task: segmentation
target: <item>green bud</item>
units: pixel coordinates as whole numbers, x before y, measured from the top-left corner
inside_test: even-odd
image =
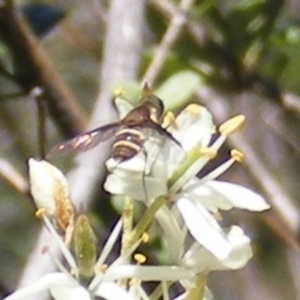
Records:
[[[71,247],[76,259],[79,270],[79,276],[83,279],[87,279],[91,278],[94,274],[94,268],[96,260],[96,238],[87,218],[86,215],[80,215],[76,221],[72,239]]]

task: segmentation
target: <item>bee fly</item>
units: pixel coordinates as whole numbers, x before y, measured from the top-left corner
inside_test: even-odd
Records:
[[[111,150],[111,157],[118,163],[124,162],[132,158],[142,151],[147,155],[144,145],[147,140],[152,136],[157,136],[161,140],[164,138],[169,140],[176,144],[181,148],[180,144],[166,129],[161,126],[162,119],[164,111],[164,106],[162,100],[150,93],[146,86],[143,91],[145,95],[141,99],[139,105],[128,113],[121,121],[105,125],[77,136],[69,140],[58,145],[50,151],[50,157],[53,153],[76,152],[84,151],[94,147],[101,142],[113,137],[114,139]]]

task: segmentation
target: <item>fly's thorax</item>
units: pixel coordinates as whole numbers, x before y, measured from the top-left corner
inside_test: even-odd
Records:
[[[163,101],[154,95],[150,94],[142,99],[141,102],[141,106],[146,107],[149,113],[149,117],[153,122],[161,124],[159,123],[161,123],[164,110],[164,108]]]

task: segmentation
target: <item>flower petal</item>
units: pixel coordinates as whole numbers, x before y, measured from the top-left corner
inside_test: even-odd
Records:
[[[174,130],[172,134],[181,144],[186,151],[191,150],[197,143],[200,146],[206,147],[209,144],[211,137],[213,125],[212,117],[207,109],[199,105],[191,104],[184,110],[180,113],[176,119],[176,123],[179,129],[178,131]]]
[[[141,153],[133,158],[125,162],[118,165],[111,169],[112,173],[108,175],[104,185],[105,190],[113,194],[119,195],[122,194],[130,196],[136,200],[143,200],[143,201],[151,199],[167,193],[167,172],[165,162],[156,156],[157,159],[153,162],[147,161],[147,167],[151,163],[150,169],[146,174],[145,165],[145,158]],[[111,158],[107,163],[108,169],[112,167],[114,162]]]
[[[72,285],[70,284],[69,286],[65,285],[58,286],[51,288],[51,293],[52,297],[56,300],[92,300],[92,299],[89,293],[86,289],[79,285]]]
[[[182,279],[190,279],[194,277],[194,272],[181,267],[175,266],[150,266],[127,265],[118,266],[109,268],[102,279],[109,281],[110,280],[137,278],[143,281],[176,281]]]
[[[161,227],[163,231],[164,237],[162,242],[166,244],[166,248],[169,249],[169,262],[176,262],[182,255],[183,250],[184,246],[184,241],[185,235],[183,231],[180,227],[175,216],[174,215],[167,206],[164,206],[159,209],[155,215],[155,218]]]
[[[120,119],[123,119],[134,107],[129,101],[123,98],[119,97],[118,97],[114,100]]]
[[[58,197],[61,201],[69,199],[69,194],[67,181],[65,177],[60,170],[51,164],[46,161],[38,161],[32,158],[28,160],[29,167],[30,189],[37,208],[44,208],[49,215],[54,215],[56,212],[56,205],[55,201],[56,201]]]
[[[204,207],[200,205],[196,205],[193,201],[185,197],[181,197],[175,202],[192,236],[203,246],[217,257],[223,259],[227,257],[232,249],[230,245],[227,240],[226,236],[217,222],[211,215]]]
[[[69,276],[65,274],[56,272],[58,273],[50,273],[45,275],[39,280],[35,283],[29,286],[20,289],[16,291],[7,297],[2,300],[18,300],[25,299],[27,300],[29,297],[42,291],[46,291],[57,285],[65,285],[78,286],[78,283]]]
[[[98,287],[93,294],[94,294],[105,299],[110,300],[122,299],[123,300],[134,300],[135,298],[126,291],[116,284],[112,282],[102,282]]]
[[[202,189],[206,187],[210,199],[218,207],[225,210],[231,209],[232,207],[236,207],[242,209],[246,209],[252,211],[263,211],[270,208],[270,207],[262,197],[258,194],[254,192],[247,188],[234,184],[226,182],[216,181],[210,181],[203,184]],[[208,200],[208,197],[205,198]]]
[[[246,236],[241,228],[237,226],[232,226],[227,236],[228,241],[233,249],[225,260],[218,259],[205,249],[200,247],[199,244],[194,244],[186,253],[183,259],[182,264],[184,266],[191,269],[192,268],[195,272],[199,272],[210,270],[224,270],[229,269],[233,270],[243,268],[252,256],[252,252],[250,244],[250,239]]]

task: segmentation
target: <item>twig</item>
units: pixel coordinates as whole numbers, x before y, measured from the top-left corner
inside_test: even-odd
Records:
[[[22,194],[24,194],[28,193],[28,186],[27,181],[11,164],[7,161],[1,158],[0,159],[0,177],[1,177],[10,185],[16,190]]]
[[[287,110],[295,112],[300,118],[300,98],[295,95],[294,95],[290,93],[286,92],[282,94],[282,102],[284,106]]]
[[[83,131],[86,125],[86,118],[84,114],[77,104],[73,97],[64,85],[60,76],[54,68],[47,54],[31,32],[25,21],[11,1],[6,1],[4,5],[0,6],[0,38],[6,44],[13,59],[15,70],[14,78],[23,89],[27,93],[36,87],[42,88],[45,94],[46,103],[49,111],[52,117],[56,122],[64,136],[69,137],[79,133]]]
[[[292,200],[280,186],[279,182],[277,182],[272,174],[265,168],[263,163],[260,158],[253,150],[246,138],[242,134],[236,133],[230,138],[230,142],[235,147],[240,149],[246,154],[247,166],[253,177],[261,187],[267,196],[268,199],[277,210],[286,224],[293,233],[297,234],[300,224],[300,217],[299,212]],[[197,95],[206,106],[214,112],[214,116],[221,122],[229,115],[228,110],[224,104],[229,102],[208,87],[201,86],[197,91]]]
[[[147,83],[151,86],[154,82],[159,73],[163,66],[167,57],[168,53],[178,38],[182,28],[186,21],[186,14],[193,4],[195,2],[192,0],[181,0],[179,6],[179,10],[182,12],[173,14],[171,19],[170,24],[161,41],[155,52],[154,58],[153,59],[145,74],[142,79],[142,83]],[[160,2],[159,0],[154,2]]]

